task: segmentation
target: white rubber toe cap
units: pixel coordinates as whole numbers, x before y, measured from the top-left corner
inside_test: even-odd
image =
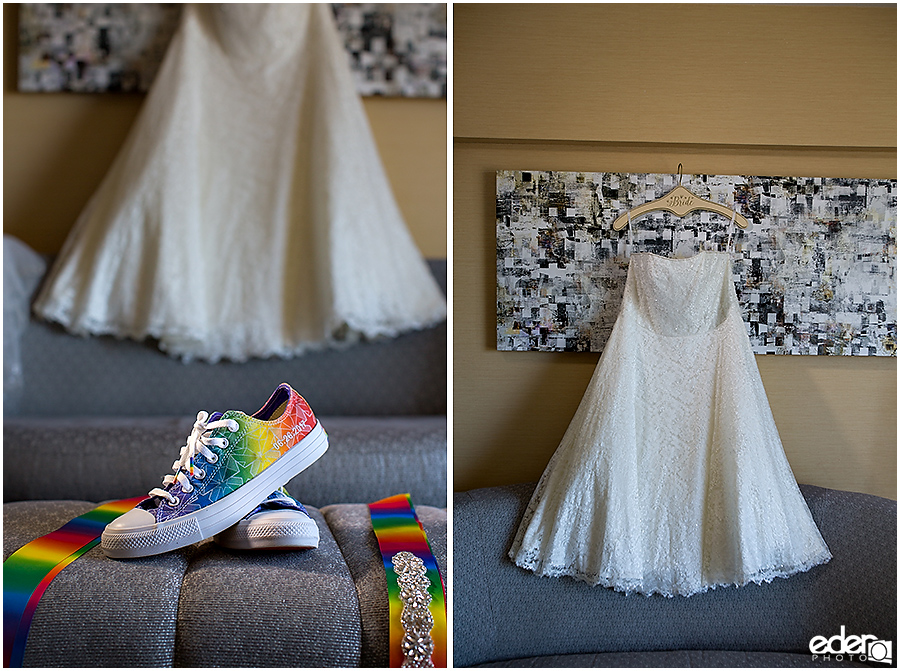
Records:
[[[127,533],[131,532],[152,530],[156,525],[156,519],[152,513],[140,508],[134,508],[114,520],[107,525],[106,531],[110,533]]]
[[[215,540],[221,545],[234,549],[297,548],[316,548],[319,543],[319,532],[316,522],[309,516],[297,510],[286,509],[284,510],[267,510],[251,515],[228,529],[215,536]]]

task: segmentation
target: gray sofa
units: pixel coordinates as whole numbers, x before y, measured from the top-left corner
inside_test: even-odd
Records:
[[[330,445],[326,455],[286,485],[318,522],[321,540],[317,550],[245,552],[222,549],[211,541],[153,557],[124,561],[108,560],[97,546],[62,571],[46,591],[34,616],[23,661],[26,666],[157,667],[182,666],[388,666],[388,604],[384,569],[365,503],[408,491],[442,570],[446,575],[446,324],[393,339],[297,357],[235,364],[180,363],[143,344],[109,338],[76,338],[53,326],[31,320],[18,344],[21,354],[20,385],[4,401],[4,560],[23,544],[52,531],[105,500],[143,495],[169,473],[198,410],[257,410],[280,381],[290,382],[308,401],[328,432]],[[433,261],[432,270],[443,283],[447,264]]]
[[[897,627],[896,501],[873,496],[808,486],[800,486],[813,515],[834,556],[829,563],[799,575],[766,584],[724,588],[689,597],[627,595],[567,578],[539,577],[514,565],[506,556],[515,532],[535,483],[456,493],[453,504],[454,562],[454,666],[543,667],[673,667],[887,666],[848,658],[813,659],[808,646],[814,636],[834,637],[845,627],[846,636],[869,634],[892,643],[895,656]]]

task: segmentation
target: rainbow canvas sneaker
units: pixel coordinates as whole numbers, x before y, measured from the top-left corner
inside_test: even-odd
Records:
[[[270,496],[236,524],[215,536],[214,540],[222,546],[234,549],[288,549],[317,548],[319,541],[319,531],[315,521],[311,518],[304,506],[289,495],[283,487],[273,492]]]
[[[133,558],[163,553],[212,537],[237,523],[271,493],[317,460],[328,449],[327,435],[305,400],[287,384],[281,384],[261,409],[252,415],[233,410],[208,416],[206,412],[200,412],[178,460],[173,465],[174,475],[165,476],[162,487],[151,490],[148,499],[107,525],[101,537],[101,546],[107,556],[115,558]]]

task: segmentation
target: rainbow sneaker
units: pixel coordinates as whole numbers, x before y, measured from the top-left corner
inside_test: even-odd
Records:
[[[281,384],[261,409],[252,416],[233,410],[208,416],[206,412],[200,412],[178,460],[173,465],[174,475],[165,476],[162,487],[151,490],[148,499],[107,525],[101,537],[101,546],[107,556],[115,558],[133,558],[168,552],[211,537],[236,524],[270,494],[313,463],[327,450],[328,442],[326,433],[305,400],[287,384]]]
[[[284,549],[317,548],[319,541],[319,531],[315,521],[311,518],[303,505],[290,496],[283,487],[274,492],[264,501],[240,521],[214,537],[216,543],[232,549]]]

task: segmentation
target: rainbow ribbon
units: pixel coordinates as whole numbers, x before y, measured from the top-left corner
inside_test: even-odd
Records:
[[[394,554],[404,551],[409,552],[422,560],[430,583],[428,591],[431,596],[429,609],[434,621],[431,631],[434,647],[431,658],[435,667],[446,667],[446,620],[445,587],[425,532],[415,513],[409,494],[400,494],[369,504],[372,524],[382,556],[386,574],[389,598],[390,636],[390,667],[401,667],[405,657],[401,647],[404,631],[400,620],[403,606],[393,561]]]
[[[58,530],[32,541],[15,551],[3,564],[3,623],[4,667],[22,667],[26,641],[33,616],[41,598],[55,576],[72,562],[99,543],[101,534],[107,524],[134,507],[148,497],[143,496],[104,504],[70,521]]]

